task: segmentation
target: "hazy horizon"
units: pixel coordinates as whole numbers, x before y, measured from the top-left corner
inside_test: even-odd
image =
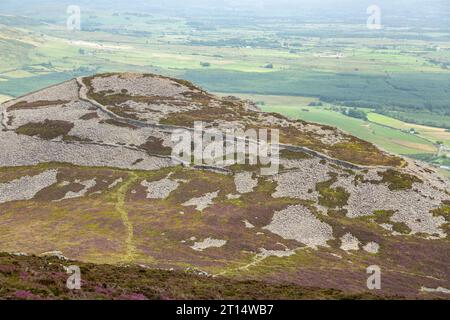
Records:
[[[450,13],[450,2],[443,0],[420,1],[416,0],[400,0],[396,1],[382,0],[324,0],[320,1],[304,0],[264,0],[260,1],[252,0],[239,1],[235,0],[188,0],[146,1],[142,0],[132,1],[119,0],[112,3],[105,0],[92,1],[82,0],[77,1],[69,0],[56,1],[52,0],[27,0],[19,2],[11,0],[3,0],[0,4],[0,14],[18,14],[30,17],[49,18],[64,14],[68,5],[78,5],[86,12],[99,9],[121,13],[128,12],[136,12],[149,14],[196,18],[201,17],[208,19],[214,17],[222,17],[231,18],[239,16],[260,17],[287,17],[310,23],[359,23],[364,24],[367,18],[366,9],[371,5],[376,5],[380,7],[385,25],[396,27],[407,27],[424,26],[446,28],[450,27],[449,17]]]

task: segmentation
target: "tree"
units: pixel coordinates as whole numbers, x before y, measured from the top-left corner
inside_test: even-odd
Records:
[[[366,121],[368,120],[367,115],[365,112],[356,108],[351,108],[353,109],[346,109],[343,113],[348,116],[351,117],[364,120]]]

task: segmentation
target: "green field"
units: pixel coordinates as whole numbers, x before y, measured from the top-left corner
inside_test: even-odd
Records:
[[[155,72],[189,79],[211,91],[270,95],[311,96],[333,104],[373,108],[397,118],[443,127],[450,126],[450,112],[447,104],[450,99],[450,70],[446,67],[450,60],[450,40],[442,41],[442,31],[427,30],[426,35],[430,40],[424,41],[423,36],[407,30],[397,30],[383,33],[384,38],[362,33],[359,25],[343,24],[338,27],[318,23],[311,25],[292,23],[286,26],[282,19],[268,22],[258,19],[258,28],[253,27],[253,19],[247,22],[227,17],[225,25],[211,19],[200,21],[196,18],[178,18],[105,11],[93,11],[91,16],[85,19],[83,31],[72,32],[65,29],[64,16],[52,18],[53,23],[45,24],[39,21],[48,19],[45,14],[26,21],[19,17],[0,16],[0,52],[2,56],[0,63],[0,94],[16,96],[75,75],[109,71],[136,71]],[[420,110],[420,117],[414,116]],[[19,86],[18,81],[25,81]]]
[[[423,138],[421,136],[402,131],[403,129],[408,130],[413,127],[419,128],[424,133],[427,128],[431,133],[438,132],[448,133],[443,129],[420,126],[410,126],[395,119],[373,113],[367,109],[370,122],[349,117],[333,110],[331,105],[325,103],[323,107],[315,106],[309,106],[310,103],[317,103],[318,99],[306,97],[274,96],[234,94],[244,99],[249,99],[255,101],[263,111],[272,112],[278,112],[295,119],[301,119],[312,122],[333,126],[367,141],[371,142],[385,150],[397,154],[408,155],[422,153],[436,153],[437,149],[433,142]],[[219,93],[219,95],[227,95],[224,93]]]
[[[440,141],[447,145],[450,143],[449,137],[450,133],[444,129],[411,124],[400,121],[396,119],[374,113],[369,109],[362,109],[367,113],[368,121],[349,117],[341,113],[336,111],[336,106],[328,104],[323,104],[323,106],[310,106],[310,103],[318,103],[318,99],[307,97],[301,97],[260,95],[240,94],[238,93],[234,95],[244,99],[249,99],[256,102],[263,111],[270,112],[277,112],[294,119],[301,119],[306,121],[329,125],[335,127],[376,145],[380,148],[389,152],[406,156],[431,163],[438,167],[442,165],[450,166],[450,159],[444,156],[440,157],[437,156],[438,148],[435,141]],[[450,171],[446,170],[439,170],[444,175],[450,177]],[[410,133],[410,129],[415,129],[416,134]],[[215,93],[221,96],[227,95],[227,93]]]
[[[348,117],[332,110],[326,107],[313,107],[294,105],[281,105],[265,104],[267,105],[261,106],[262,110],[270,112],[278,112],[295,119],[302,119],[306,121],[314,122],[333,126],[367,141],[371,142],[383,149],[392,153],[405,155],[421,153],[432,153],[436,152],[436,147],[431,143],[417,136],[402,132],[398,130],[379,125],[358,119]]]
[[[261,103],[263,110],[280,112],[292,117],[331,125],[371,142],[388,151],[398,154],[408,155],[436,153],[435,143],[439,141],[450,146],[449,133],[443,128],[450,129],[450,29],[445,27],[425,28],[422,23],[409,21],[414,28],[388,28],[376,34],[351,21],[334,24],[317,21],[309,23],[277,17],[266,19],[251,15],[244,19],[216,12],[211,15],[179,15],[168,13],[142,12],[131,4],[126,11],[92,7],[83,18],[82,31],[67,31],[65,9],[63,4],[40,11],[36,4],[31,3],[22,9],[24,13],[0,15],[0,101],[17,96],[78,76],[111,71],[151,72],[188,79],[211,91],[246,96]],[[340,106],[356,107],[368,113],[368,121],[348,117],[330,109]],[[309,107],[309,102],[322,103],[324,107]],[[407,133],[413,127],[419,134]]]
[[[425,126],[405,122],[386,116],[371,112],[368,115],[368,120],[372,122],[393,128],[405,131],[409,131],[413,128],[416,133],[416,135],[424,138],[434,143],[442,142],[448,147],[450,147],[450,131],[445,129]]]

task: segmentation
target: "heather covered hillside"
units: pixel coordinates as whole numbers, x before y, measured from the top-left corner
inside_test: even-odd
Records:
[[[0,155],[0,252],[28,254],[24,256],[2,255],[0,261],[1,280],[6,284],[0,297],[77,297],[60,290],[62,284],[50,277],[62,275],[61,268],[47,260],[27,255],[59,255],[79,262],[87,273],[87,289],[77,298],[242,298],[327,298],[366,297],[367,266],[378,265],[383,271],[383,288],[375,294],[385,297],[431,298],[446,297],[445,288],[450,288],[449,243],[450,182],[425,163],[395,156],[333,127],[291,119],[275,113],[263,113],[253,102],[232,97],[218,97],[187,81],[151,74],[129,73],[109,73],[74,79],[1,104],[0,143],[4,150]],[[268,175],[261,174],[261,165],[240,164],[208,165],[174,160],[171,156],[174,145],[172,134],[181,128],[190,133],[196,121],[203,121],[205,129],[212,128],[224,132],[228,129],[278,129],[280,134],[280,158],[278,170]],[[116,280],[120,289],[110,290],[108,271],[121,275]],[[167,279],[172,286],[151,287],[149,279]],[[253,288],[263,285],[268,290],[254,295]],[[203,278],[185,273],[190,270],[209,275]],[[174,269],[173,274],[159,269]],[[223,291],[210,289],[217,286]]]
[[[89,264],[52,257],[21,256],[4,254],[0,254],[0,299],[41,300],[79,299],[100,300],[149,300],[230,299],[263,300],[293,299],[297,300],[308,299],[331,299],[336,300],[347,299],[380,299],[381,297],[369,293],[355,294],[345,293],[339,290],[304,287],[292,284],[278,284],[249,280],[242,281],[221,277],[211,277],[195,270],[190,270],[186,272],[150,269],[139,266],[118,266]],[[66,286],[67,268],[74,264],[79,265],[84,276],[82,283],[82,290],[68,290]],[[400,295],[394,298],[402,298]]]

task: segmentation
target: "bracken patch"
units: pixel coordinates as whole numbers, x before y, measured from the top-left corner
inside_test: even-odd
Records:
[[[50,140],[58,137],[67,135],[74,126],[71,122],[59,120],[50,120],[46,119],[44,122],[34,123],[36,122],[31,122],[21,126],[15,130],[16,133],[31,136],[38,136],[43,139]]]
[[[22,101],[8,107],[8,111],[9,110],[32,109],[41,107],[45,107],[58,105],[62,105],[70,102],[71,101],[61,100],[49,101],[39,100],[41,101],[36,101],[32,102]]]
[[[145,143],[139,146],[140,148],[144,150],[150,154],[154,154],[169,155],[172,153],[172,148],[163,146],[163,140],[159,138],[153,137],[149,137]]]
[[[341,208],[345,206],[350,196],[350,194],[346,192],[345,188],[339,187],[335,188],[331,188],[331,185],[337,181],[337,174],[330,172],[329,174],[333,178],[327,181],[316,183],[316,191],[318,191],[320,195],[319,198],[319,204],[333,209],[337,208]]]
[[[375,219],[374,217],[374,219],[377,223],[382,224],[391,224],[392,226],[392,230],[403,234],[407,234],[411,233],[412,230],[403,222],[395,222],[391,221],[391,217],[395,214],[395,211],[389,210],[388,211],[384,210],[379,210],[374,212]]]
[[[408,174],[402,173],[396,170],[390,169],[386,171],[377,173],[383,178],[380,182],[389,184],[389,188],[391,191],[402,190],[407,190],[412,188],[413,183],[422,183],[423,181],[416,177]]]

